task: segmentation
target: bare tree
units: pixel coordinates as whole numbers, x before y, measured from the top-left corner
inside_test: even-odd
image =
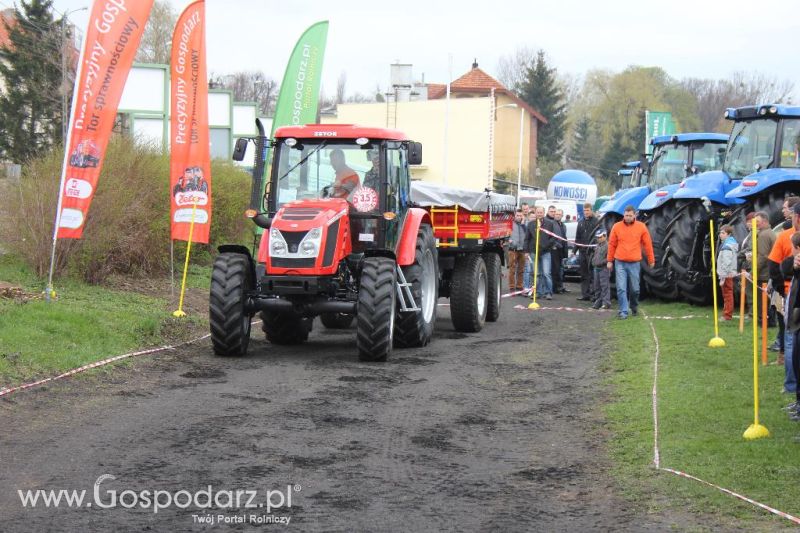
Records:
[[[221,75],[211,74],[211,86],[231,90],[235,100],[253,102],[257,104],[259,114],[269,116],[273,115],[279,87],[275,80],[266,76],[263,72],[255,71],[242,71],[231,74]]]
[[[337,81],[336,92],[336,103],[343,103],[346,97],[346,93],[347,75],[345,71],[342,71],[339,76]]]
[[[167,1],[161,0],[156,0],[154,4],[140,42],[139,48],[136,55],[135,60],[139,62],[169,64],[171,57],[171,43],[173,30],[177,20],[177,15]]]
[[[498,60],[497,69],[497,79],[507,88],[516,92],[526,78],[528,68],[535,63],[537,55],[537,49],[529,46],[519,46],[513,53],[503,56]]]

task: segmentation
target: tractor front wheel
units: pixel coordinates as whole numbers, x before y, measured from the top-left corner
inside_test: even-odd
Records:
[[[646,260],[642,261],[642,274],[650,293],[661,299],[669,301],[678,300],[679,292],[675,282],[674,275],[665,256],[667,226],[674,216],[675,212],[675,203],[671,201],[653,211],[645,223],[652,241],[655,258],[655,266],[651,269]]]
[[[406,281],[410,286],[411,291],[419,311],[411,312],[399,312],[395,324],[394,345],[401,348],[426,346],[432,338],[435,323],[438,297],[438,263],[436,247],[431,227],[427,225],[422,225],[417,236],[414,264],[401,268]]]
[[[700,200],[692,200],[677,206],[668,232],[665,256],[670,268],[675,274],[676,286],[682,297],[692,304],[701,305],[708,305],[711,300],[710,269],[705,269],[704,246],[705,240],[708,236],[708,218],[705,208]]]
[[[357,306],[357,347],[360,361],[385,361],[392,350],[394,326],[396,311],[396,261],[383,257],[369,257],[364,260],[361,275]]]
[[[254,282],[248,257],[238,253],[221,253],[214,260],[210,290],[209,311],[209,320],[211,336],[214,353],[221,356],[238,356],[245,355],[249,344],[251,324],[251,315],[245,308],[247,291],[253,288]]]
[[[269,311],[262,311],[260,315],[262,320],[262,328],[268,341],[274,344],[281,345],[294,345],[303,343],[307,340],[310,332],[313,319],[302,317],[292,313]]]

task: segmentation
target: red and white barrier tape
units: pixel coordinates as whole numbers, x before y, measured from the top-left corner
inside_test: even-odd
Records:
[[[535,311],[546,310],[566,311],[579,312],[607,312],[614,311],[611,309],[604,309],[582,308],[576,308],[565,306],[559,307],[540,307]],[[532,311],[535,309],[530,309],[526,306],[520,305],[516,305],[513,309],[524,310],[528,310]]]
[[[754,282],[750,273],[749,272],[745,272],[745,276],[744,276],[752,285]],[[759,283],[756,287],[763,292],[768,292],[769,289],[762,287]]]
[[[776,509],[728,489],[709,482],[687,473],[670,468],[661,466],[659,445],[657,389],[658,377],[658,367],[660,352],[660,347],[658,338],[654,327],[650,317],[643,313],[651,329],[655,345],[654,368],[654,375],[652,393],[653,416],[654,428],[654,456],[653,463],[656,470],[670,473],[686,479],[690,479],[720,491],[783,518],[787,519],[796,524],[800,525],[800,518]]]
[[[0,389],[0,397],[6,396],[16,392],[28,389],[78,374],[89,370],[95,368],[103,366],[125,359],[173,349],[208,338],[210,334],[175,345],[163,346],[135,352],[115,356],[78,367],[58,375],[46,378],[14,387]]]
[[[545,229],[540,226],[539,229],[544,233],[559,240],[572,244],[576,246],[581,247],[593,248],[597,246],[596,244],[585,244],[577,243],[573,240],[570,240]]]

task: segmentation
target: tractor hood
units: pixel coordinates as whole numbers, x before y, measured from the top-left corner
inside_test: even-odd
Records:
[[[738,186],[729,191],[725,196],[729,199],[737,199],[749,197],[781,183],[792,182],[795,186],[800,185],[800,169],[794,168],[776,168],[772,169],[765,169],[750,175],[742,179]]]
[[[638,209],[639,205],[642,201],[649,193],[649,187],[642,186],[620,190],[614,193],[609,200],[604,203],[598,210],[598,214],[613,212],[623,216],[624,210],[627,205],[632,205]]]
[[[301,200],[288,203],[280,208],[273,219],[270,229],[263,232],[258,254],[258,261],[266,264],[266,272],[274,274],[321,275],[334,274],[338,267],[338,259],[349,254],[352,247],[348,214],[350,206],[345,199],[332,198],[328,199]]]
[[[674,193],[673,198],[677,200],[682,199],[700,199],[707,198],[712,201],[724,205],[737,205],[744,202],[737,198],[726,198],[726,193],[735,188],[739,183],[738,181],[731,182],[728,174],[720,170],[716,170],[695,175],[685,179],[679,185],[678,190]]]
[[[659,207],[668,201],[672,199],[674,194],[679,188],[679,184],[673,184],[661,188],[653,192],[646,197],[639,206],[639,211],[648,211]]]

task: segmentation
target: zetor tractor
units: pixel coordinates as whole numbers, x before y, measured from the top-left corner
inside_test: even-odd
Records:
[[[666,238],[678,209],[686,205],[673,199],[685,179],[695,175],[720,169],[724,160],[725,148],[729,135],[713,133],[684,133],[681,134],[658,136],[651,139],[651,144],[654,148],[649,170],[648,182],[652,192],[638,204],[639,218],[647,225],[653,244],[656,262],[652,269],[643,261],[642,272],[648,292],[653,295],[666,300],[677,300],[680,294],[667,252]],[[674,262],[678,262],[681,258],[670,252]],[[704,179],[715,179],[710,175],[705,175]]]
[[[487,213],[460,212],[454,209],[420,208],[413,201],[409,165],[421,164],[421,144],[409,141],[400,131],[347,125],[309,125],[278,128],[274,140],[266,139],[262,125],[257,122],[260,134],[257,139],[238,139],[233,158],[242,161],[249,140],[255,140],[257,150],[249,216],[264,229],[255,259],[244,245],[222,245],[214,262],[210,298],[211,337],[215,353],[222,356],[244,355],[248,348],[252,316],[259,311],[267,340],[275,344],[296,344],[306,342],[316,315],[327,328],[347,328],[356,320],[356,345],[361,361],[384,361],[394,347],[426,346],[433,334],[439,294],[452,297],[452,319],[457,330],[476,331],[499,316],[502,244],[510,234],[512,212],[492,216],[491,201]],[[266,151],[273,148],[272,175],[261,196]]]

